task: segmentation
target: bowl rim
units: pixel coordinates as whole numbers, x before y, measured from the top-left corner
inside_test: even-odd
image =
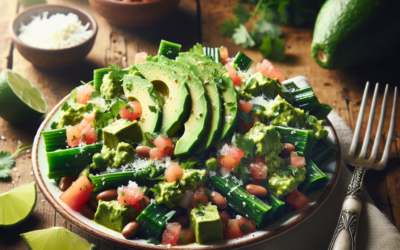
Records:
[[[126,2],[122,1],[108,0],[91,0],[94,1],[101,2],[105,2],[118,5],[132,5],[130,6],[139,5],[148,5],[155,4],[161,2],[166,2],[171,0],[155,0],[148,2]]]
[[[39,142],[44,128],[57,110],[70,98],[70,94],[68,94],[50,111],[40,126],[34,139],[32,151],[32,163],[36,181],[39,188],[42,193],[51,206],[67,220],[82,230],[100,239],[122,247],[147,250],[166,249],[163,246],[147,245],[126,240],[106,233],[92,227],[84,223],[78,219],[72,214],[63,208],[53,196],[46,186],[39,169],[38,154]],[[325,202],[329,197],[334,189],[338,181],[342,165],[340,145],[336,131],[328,118],[326,120],[332,132],[335,143],[338,149],[336,153],[336,159],[335,170],[331,179],[322,194],[313,205],[304,212],[294,219],[286,224],[262,235],[251,238],[243,241],[225,244],[221,245],[207,246],[198,249],[203,250],[226,250],[237,249],[242,247],[246,247],[260,243],[283,234],[299,225],[313,215]],[[184,248],[176,248],[180,250]]]
[[[82,9],[77,7],[58,4],[39,4],[25,9],[21,12],[16,15],[13,19],[9,26],[9,28],[13,42],[20,46],[21,46],[40,52],[69,52],[77,48],[81,47],[86,46],[86,44],[95,39],[98,31],[98,26],[96,21],[93,16],[89,14],[89,13]],[[92,28],[93,32],[91,36],[80,44],[71,47],[56,49],[45,49],[32,46],[25,43],[20,40],[18,36],[14,31],[14,25],[16,25],[16,21],[20,16],[25,15],[29,11],[43,7],[59,7],[75,11],[80,13],[86,16],[93,27]],[[71,12],[75,14],[77,13]],[[42,10],[45,11],[47,10]]]

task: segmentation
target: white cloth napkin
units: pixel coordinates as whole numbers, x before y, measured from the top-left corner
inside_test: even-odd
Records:
[[[346,196],[347,188],[350,182],[352,174],[343,162],[339,179],[337,184],[331,195],[323,205],[307,220],[288,232],[264,242],[244,249],[249,250],[259,250],[263,249],[274,250],[300,250],[304,249],[311,250],[320,250],[327,249],[336,226],[344,197]],[[363,207],[361,213],[357,236],[357,250],[400,250],[400,234],[396,227],[376,208],[367,192],[364,189],[362,195]],[[338,135],[343,157],[347,154],[353,134],[352,130],[348,127],[344,120],[338,116],[334,111],[328,117],[332,123]]]

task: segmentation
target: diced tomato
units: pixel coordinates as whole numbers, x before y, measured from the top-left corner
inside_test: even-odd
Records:
[[[236,160],[239,161],[243,158],[244,154],[244,152],[240,149],[234,146],[231,146],[227,151],[227,155],[229,155]]]
[[[163,154],[159,149],[155,147],[156,148],[152,148],[149,153],[149,158],[152,160],[156,160],[158,161],[163,159]]]
[[[87,127],[81,131],[81,136],[80,140],[81,140],[87,144],[88,145],[92,144],[98,141],[96,134],[96,133],[95,129],[89,126]]]
[[[235,169],[239,163],[239,161],[238,161],[229,155],[224,155],[226,156],[220,156],[217,158],[217,162],[218,162],[220,166],[224,167],[226,169],[231,172],[235,172]]]
[[[224,65],[225,67],[228,71],[229,76],[232,80],[234,86],[241,86],[242,84],[241,79],[237,74],[237,72],[235,68],[229,64],[226,64]]]
[[[220,55],[222,60],[224,60],[228,59],[229,55],[227,47],[222,47],[220,50]]]
[[[152,140],[153,145],[157,147],[161,152],[162,150],[163,155],[168,155],[173,148],[173,146],[171,138],[169,138],[167,139],[160,135],[153,141]]]
[[[305,166],[306,164],[306,162],[305,157],[302,157],[297,154],[297,152],[293,151],[292,151],[290,155],[290,159],[291,163],[292,166],[297,167]]]
[[[195,235],[193,231],[194,230],[187,228],[189,229],[182,229],[180,233],[180,236],[178,240],[178,245],[183,245],[190,244],[195,242]]]
[[[128,119],[132,121],[136,120],[142,116],[142,108],[140,103],[136,102],[130,102],[128,103],[132,110],[132,112],[126,107],[122,107],[119,112],[120,115],[122,119]]]
[[[165,171],[165,175],[167,180],[167,182],[173,182],[177,180],[178,178],[182,178],[182,177],[184,173],[183,169],[180,167],[178,162],[171,162],[168,166]]]
[[[289,194],[286,198],[286,201],[292,205],[295,209],[299,209],[311,202],[310,201],[309,198],[297,190],[295,190]]]
[[[145,52],[140,52],[135,55],[135,59],[134,63],[136,64],[139,63],[146,62],[148,54]]]
[[[118,188],[118,203],[124,205],[128,206],[132,206],[139,210],[140,209],[140,205],[139,201],[144,197],[144,195],[141,188],[139,187],[132,187],[128,186],[126,187],[122,187]]]
[[[262,63],[257,63],[256,67],[255,65],[254,73],[261,71],[261,73],[268,77],[273,78],[277,78],[281,84],[285,79],[285,78],[283,74],[280,70],[280,69],[275,68],[268,60],[264,59]]]
[[[194,207],[198,207],[199,202],[200,203],[204,205],[206,205],[208,203],[208,199],[205,193],[205,188],[203,186],[199,185],[200,186],[197,186],[195,191],[194,194],[192,201],[192,206]]]
[[[251,111],[253,107],[253,103],[247,102],[244,100],[239,100],[238,107],[240,109],[246,112],[246,113],[250,113],[250,111]]]
[[[229,219],[228,222],[227,227],[224,233],[224,238],[227,239],[233,239],[242,237],[242,232],[240,228],[240,221],[236,219]]]
[[[243,235],[245,235],[256,231],[256,224],[252,221],[245,217],[240,215],[236,215],[238,216],[235,218],[239,220],[239,224],[242,232],[243,232]],[[243,227],[242,228],[242,224],[244,224],[246,228],[247,226],[248,231],[247,232],[243,231],[246,229]]]
[[[83,204],[85,204],[89,199],[90,198],[90,194],[93,190],[93,188],[92,184],[86,175],[82,175],[82,176],[72,183],[72,185],[60,196],[60,200],[71,208],[76,211],[79,211]]]
[[[248,167],[249,171],[251,172],[250,177],[252,177],[254,179],[266,179],[268,170],[268,167],[264,164],[260,162],[256,162],[258,163],[251,163]]]
[[[258,156],[254,158],[254,163],[261,163],[265,164],[265,158],[266,157]]]
[[[178,242],[178,240],[180,236],[181,230],[181,226],[179,223],[175,222],[173,223],[167,223],[166,227],[166,231],[163,233],[162,238],[162,244],[165,245],[169,244],[172,246],[176,246]]]
[[[76,94],[75,96],[77,100],[77,103],[86,105],[87,103],[91,98],[91,96],[93,92],[97,92],[93,87],[93,86],[89,84],[84,84],[86,85],[81,86],[76,89]]]
[[[80,131],[82,131],[76,126],[67,126],[66,129],[67,140],[68,146],[73,147],[78,146],[79,144],[80,138],[81,140],[81,135]]]

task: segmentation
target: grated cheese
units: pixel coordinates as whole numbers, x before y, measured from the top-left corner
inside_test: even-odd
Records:
[[[31,22],[26,25],[21,23],[19,38],[24,43],[31,46],[44,49],[57,49],[73,47],[82,43],[86,40],[93,34],[93,30],[88,30],[90,24],[83,25],[76,14],[68,13],[67,15],[59,13],[52,15],[48,18],[48,12],[42,12],[42,18],[39,16],[33,16]]]

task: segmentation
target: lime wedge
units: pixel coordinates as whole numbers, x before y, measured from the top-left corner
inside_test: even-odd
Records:
[[[20,235],[28,246],[30,250],[46,250],[50,249],[63,250],[90,250],[97,249],[96,245],[91,244],[86,240],[64,228],[60,227],[55,227],[47,229],[34,231],[26,233]]]
[[[35,207],[36,203],[37,196],[36,187],[36,182],[31,183],[15,188],[8,192],[0,194],[0,227],[9,227],[14,226],[24,221],[32,212]]]
[[[47,104],[41,92],[27,80],[20,75],[8,69],[6,69],[0,72],[0,116],[11,123],[16,124],[32,121],[47,113]]]

